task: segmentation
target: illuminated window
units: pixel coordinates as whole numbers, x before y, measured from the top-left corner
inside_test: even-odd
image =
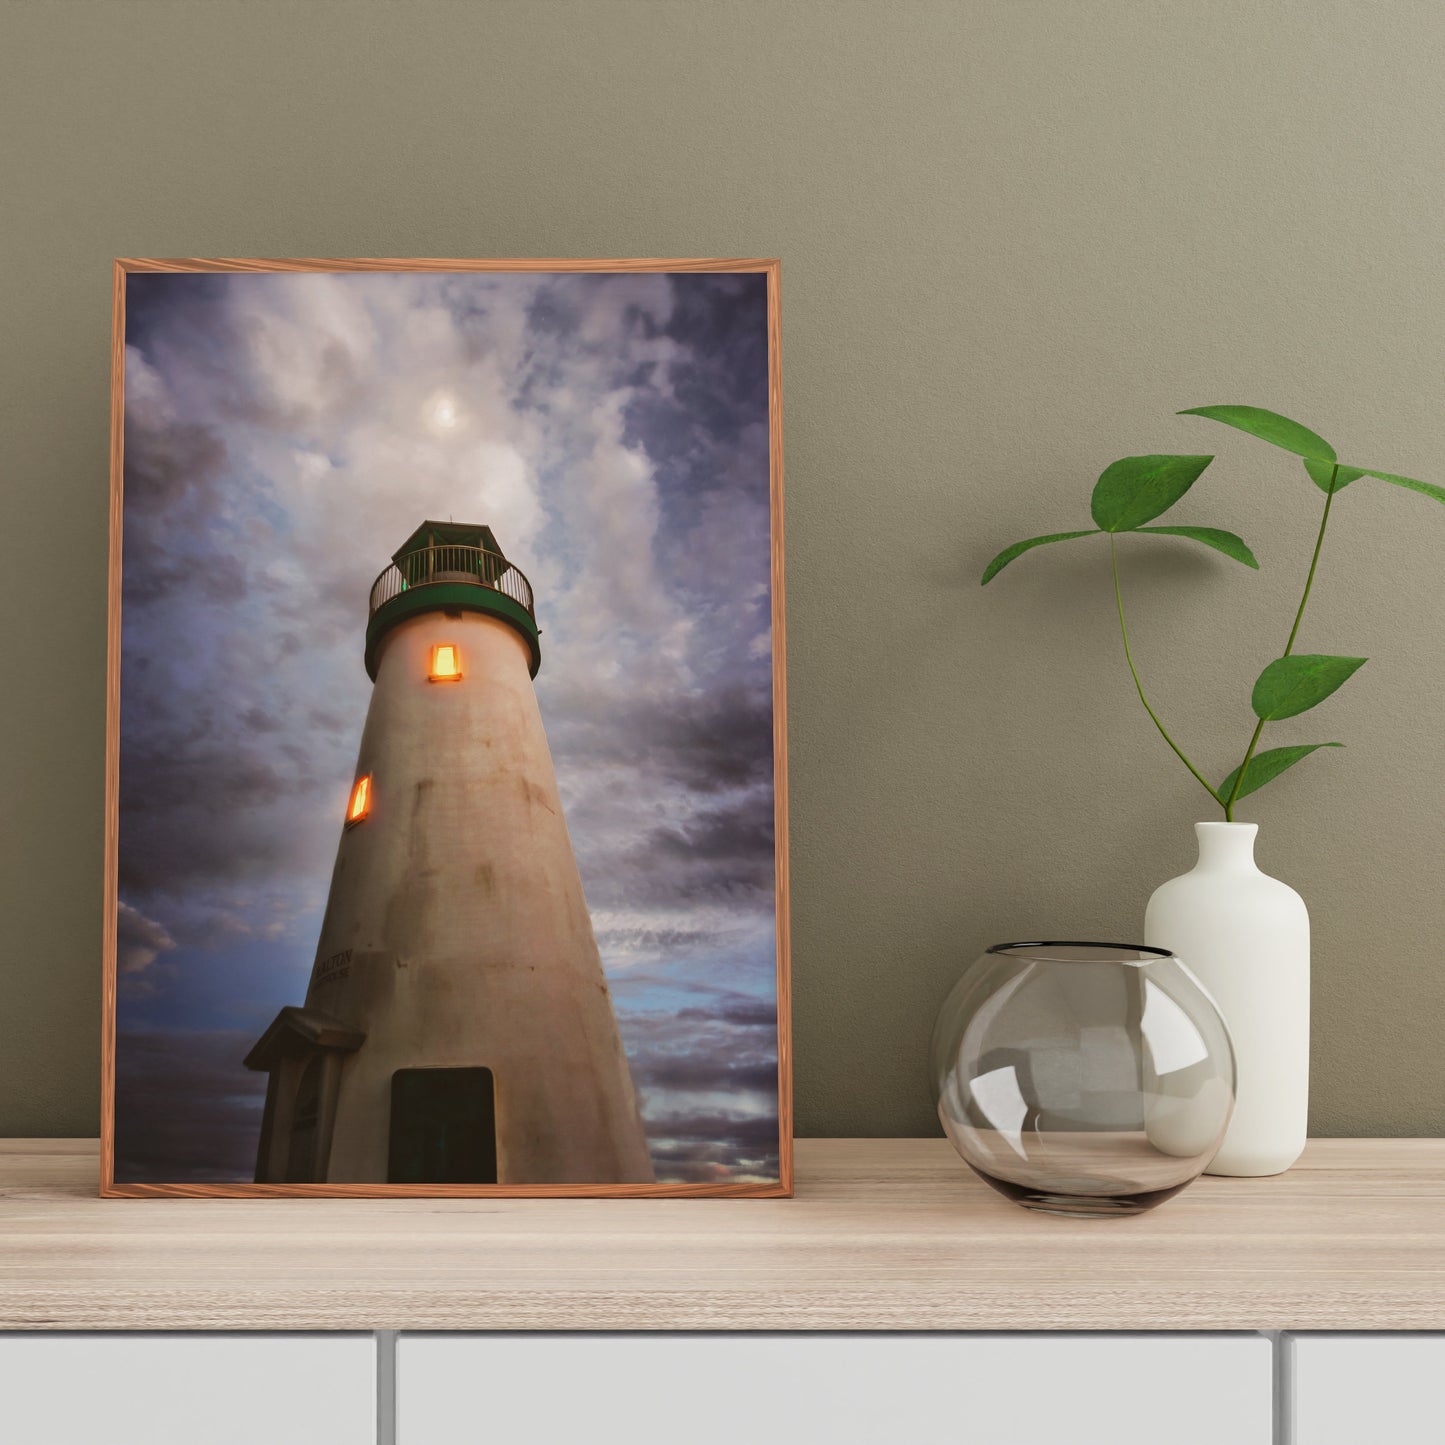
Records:
[[[455,644],[438,644],[432,648],[429,681],[447,681],[460,680],[462,675],[460,665],[459,651]]]
[[[372,790],[372,777],[368,774],[357,779],[353,786],[346,814],[346,826],[350,827],[360,822],[368,816],[371,808]]]

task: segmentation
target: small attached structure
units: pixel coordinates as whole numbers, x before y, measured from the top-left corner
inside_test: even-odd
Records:
[[[286,1006],[244,1060],[247,1068],[270,1074],[256,1168],[256,1182],[313,1182],[325,1177],[318,1171],[329,1153],[343,1060],[365,1042],[365,1033],[317,1009]]]

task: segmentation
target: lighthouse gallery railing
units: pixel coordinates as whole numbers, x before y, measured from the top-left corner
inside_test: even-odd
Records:
[[[521,605],[535,621],[532,587],[524,574],[500,554],[478,547],[458,545],[440,545],[409,552],[381,572],[371,587],[369,611],[372,615],[386,603],[407,590],[436,583],[471,583],[502,593]]]

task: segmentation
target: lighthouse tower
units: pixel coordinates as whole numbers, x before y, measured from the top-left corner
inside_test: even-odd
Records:
[[[426,521],[404,542],[372,588],[364,658],[374,684],[305,1005],[284,1008],[245,1060],[248,1067],[270,1074],[255,1177],[260,1181],[520,1184],[650,1182],[654,1175],[567,828],[533,685],[541,656],[530,585],[485,527]]]

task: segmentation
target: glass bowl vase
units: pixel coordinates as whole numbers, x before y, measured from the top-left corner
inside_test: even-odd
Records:
[[[1167,1200],[1204,1172],[1221,1143],[1234,1106],[1235,1061],[1226,1026],[1212,1000],[1183,964],[1165,949],[1101,943],[1046,942],[997,944],[966,970],[942,1006],[934,1031],[930,1057],[939,1117],[952,1144],[968,1165],[994,1189],[1029,1209],[1073,1216],[1107,1217],[1138,1214]]]

